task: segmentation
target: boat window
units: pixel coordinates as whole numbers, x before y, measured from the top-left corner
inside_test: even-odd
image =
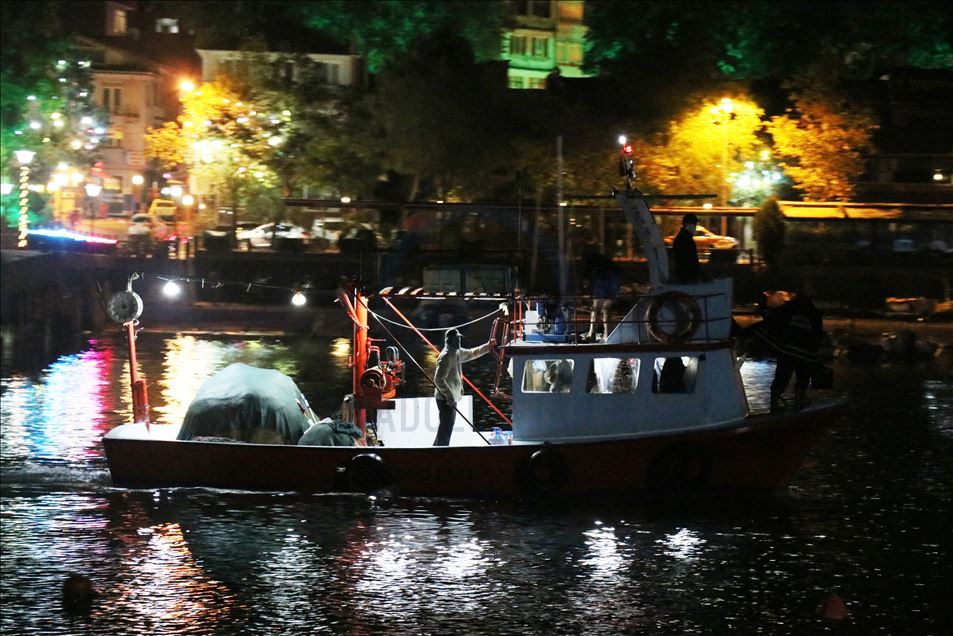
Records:
[[[587,379],[587,392],[594,394],[609,394],[634,393],[637,387],[640,362],[638,358],[595,358],[591,362]]]
[[[698,365],[698,357],[680,356],[682,357],[657,357],[654,364],[653,382],[652,389],[654,393],[690,393],[694,391]]]
[[[522,389],[524,393],[569,393],[572,381],[572,376],[574,365],[574,361],[570,359],[539,359],[526,361],[524,368]]]

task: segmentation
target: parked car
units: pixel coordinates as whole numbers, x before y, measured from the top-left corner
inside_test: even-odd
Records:
[[[237,237],[240,245],[246,248],[271,248],[273,237],[277,240],[300,241],[302,245],[309,239],[309,233],[302,227],[288,223],[267,223],[250,230],[241,231]]]
[[[170,228],[162,221],[153,215],[144,213],[138,213],[130,217],[127,231],[130,238],[143,236],[151,238],[155,240],[165,240],[172,232]]]
[[[158,256],[164,256],[176,249],[178,238],[173,228],[155,216],[147,213],[137,213],[130,217],[127,229],[129,250],[136,255],[143,256],[151,252]]]
[[[719,250],[735,249],[738,245],[738,240],[733,237],[718,235],[712,232],[703,226],[697,224],[694,240],[698,249]],[[671,246],[676,235],[672,235],[664,238],[664,242],[667,246]]]

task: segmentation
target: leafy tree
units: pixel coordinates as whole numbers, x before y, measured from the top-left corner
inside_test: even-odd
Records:
[[[498,159],[504,148],[498,92],[475,65],[468,42],[447,32],[443,31],[418,41],[408,55],[379,74],[373,101],[374,123],[380,135],[382,157],[388,167],[415,177],[408,198],[413,199],[419,191],[421,182],[427,179],[434,180],[437,197],[459,196],[476,182],[486,179],[490,170],[501,163]]]
[[[107,119],[93,104],[89,63],[72,54],[68,22],[62,18],[65,3],[39,2],[0,2],[2,38],[0,50],[0,160],[5,169],[13,165],[12,153],[20,148],[34,151],[36,155],[31,164],[31,181],[44,183],[55,169],[64,164],[83,173],[95,162],[97,148],[106,131],[102,123]],[[4,214],[8,219],[18,213],[16,207],[4,205]]]
[[[506,12],[506,3],[499,0],[474,1],[470,0],[324,0],[316,2],[295,2],[295,9],[310,27],[329,34],[339,40],[350,42],[355,53],[365,56],[370,73],[378,73],[410,52],[417,41],[441,30],[452,30],[469,43],[478,61],[497,59]]]
[[[671,122],[667,131],[649,140],[635,140],[637,170],[651,191],[676,191],[698,193],[708,192],[717,194],[724,200],[732,199],[729,179],[743,168],[745,162],[756,159],[763,145],[759,137],[762,125],[763,110],[746,96],[738,96],[730,101],[726,98],[720,101],[708,100]]]
[[[176,123],[168,123],[146,135],[147,155],[169,169],[186,169],[198,180],[200,191],[206,189],[236,208],[242,202],[265,199],[275,201],[280,197],[282,181],[274,165],[291,130],[291,112],[263,99],[250,101],[218,82],[210,82],[182,96],[182,112]],[[212,219],[203,219],[210,224]]]
[[[770,118],[767,129],[773,140],[773,146],[781,164],[795,185],[810,200],[849,200],[854,192],[853,180],[863,172],[865,165],[865,155],[873,150],[872,136],[877,127],[873,115],[830,94],[817,91],[803,91],[792,95],[794,105],[786,114]]]

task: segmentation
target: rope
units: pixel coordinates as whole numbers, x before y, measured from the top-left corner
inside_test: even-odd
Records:
[[[379,317],[368,309],[369,314],[376,319],[384,330],[397,344],[402,350],[408,359],[410,359],[427,380],[436,388],[435,382],[432,376],[428,374],[414,357],[387,327]],[[470,426],[472,430],[484,440],[488,446],[491,442],[479,431],[477,430],[475,426],[455,405],[455,410],[466,423]],[[361,301],[366,307],[366,303],[362,297]]]
[[[436,332],[443,332],[452,329],[459,329],[476,323],[484,320],[502,312],[502,309],[498,308],[492,312],[468,322],[449,327],[427,328],[418,327],[414,328],[379,315],[368,308],[368,313],[375,317],[376,319],[385,321],[394,326],[409,330]]]

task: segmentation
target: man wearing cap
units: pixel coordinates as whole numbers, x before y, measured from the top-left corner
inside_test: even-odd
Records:
[[[490,351],[490,342],[467,350],[461,348],[462,335],[455,329],[448,329],[445,335],[445,346],[438,356],[434,375],[435,395],[439,416],[439,426],[433,446],[448,446],[449,444],[456,416],[456,404],[463,398],[463,384],[462,363],[482,356]]]
[[[675,278],[675,282],[682,283],[691,283],[700,281],[701,273],[697,250],[693,237],[695,233],[698,220],[696,215],[689,213],[684,215],[681,229],[676,236],[673,242],[673,247]]]

